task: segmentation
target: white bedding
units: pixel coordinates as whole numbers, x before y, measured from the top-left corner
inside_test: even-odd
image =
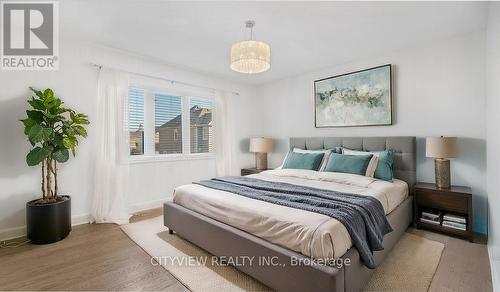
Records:
[[[186,208],[252,234],[273,243],[314,258],[337,258],[342,256],[352,245],[351,239],[344,225],[329,216],[252,199],[229,192],[216,190],[194,184],[176,187],[173,201]],[[383,205],[386,215],[395,209],[408,195],[408,185],[403,181],[395,179],[393,183],[358,175],[340,173],[290,169],[275,169],[250,176],[256,178],[271,181],[282,182],[324,189],[370,196],[377,198]]]

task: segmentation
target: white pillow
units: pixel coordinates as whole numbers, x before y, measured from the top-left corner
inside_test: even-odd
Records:
[[[349,155],[368,155],[372,154],[373,155],[369,163],[366,171],[365,176],[370,177],[374,177],[374,174],[378,164],[379,152],[368,152],[352,150],[346,148],[342,148],[342,154]]]
[[[323,159],[322,159],[319,170],[317,171],[324,171],[325,168],[329,157],[332,152],[333,151],[328,149],[322,150],[306,150],[294,147],[292,151],[296,153],[324,153]],[[278,167],[278,169],[282,169],[285,163],[288,156],[288,151],[280,167]]]

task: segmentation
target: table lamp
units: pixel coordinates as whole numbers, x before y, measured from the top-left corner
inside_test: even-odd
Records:
[[[458,146],[456,137],[442,137],[427,137],[426,142],[426,156],[435,158],[435,181],[437,188],[441,188],[446,189],[450,188],[451,184],[450,179],[450,162],[449,158],[454,158],[458,157]]]
[[[256,169],[260,170],[264,170],[267,169],[267,153],[271,151],[272,149],[272,140],[267,138],[259,137],[261,138],[251,138],[250,140],[250,144],[249,151],[252,152],[256,153]]]

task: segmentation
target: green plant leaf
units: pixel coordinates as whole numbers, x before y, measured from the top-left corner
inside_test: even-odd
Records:
[[[29,166],[33,166],[37,165],[45,159],[51,154],[53,150],[53,146],[48,146],[44,147],[36,147],[33,149],[27,154],[26,161]]]
[[[49,128],[45,128],[39,125],[40,124],[35,124],[37,125],[32,126],[29,132],[28,137],[31,142],[35,143],[42,142],[50,140],[53,136],[54,134],[53,129]]]
[[[85,114],[79,113],[71,113],[70,116],[71,119],[74,123],[79,124],[89,124],[88,118]]]
[[[51,89],[46,89],[44,92],[43,102],[44,106],[48,109],[52,108],[54,105],[55,98]]]
[[[44,97],[47,99],[53,99],[54,97],[54,93],[52,89],[48,88],[43,92]]]
[[[30,90],[38,96],[38,97],[43,99],[44,97],[44,95],[42,91],[37,90],[32,87],[29,87]]]
[[[59,108],[60,107],[62,103],[61,99],[57,98],[54,100],[54,106],[55,108]]]
[[[71,127],[73,126],[68,125],[64,125],[63,128],[63,133],[67,135],[68,137],[76,135],[75,134],[75,130]]]
[[[69,157],[69,153],[68,149],[58,149],[52,153],[52,157],[57,161],[61,163],[68,161]]]
[[[61,114],[67,112],[71,112],[71,110],[67,108],[62,107],[58,107],[60,108],[57,108],[56,112],[57,114]],[[65,103],[61,101],[61,105]]]
[[[63,140],[63,146],[68,149],[71,149],[76,147],[77,146],[77,142],[76,138],[72,137],[64,137]]]
[[[62,102],[61,101],[60,99],[54,98],[53,99],[47,100],[44,104],[47,108],[48,109],[54,109],[60,106]]]
[[[83,137],[87,137],[87,132],[85,128],[79,125],[75,125],[74,127],[73,125],[73,130],[79,135]]]
[[[36,122],[29,118],[25,118],[27,119],[20,120],[24,125],[25,126],[34,126],[32,125],[36,124]]]
[[[67,136],[63,138],[63,146],[68,149],[70,149],[74,157],[75,155],[76,157],[76,148],[78,145],[78,140],[73,136]]]
[[[55,146],[63,146],[62,142],[63,140],[63,136],[61,134],[57,133],[56,132],[54,138],[52,142]]]
[[[43,112],[36,110],[27,110],[26,112],[29,118],[33,120],[38,123],[42,123],[43,121],[43,116],[44,118]]]
[[[32,127],[36,124],[36,122],[29,118],[25,119],[20,121],[24,124],[25,129],[24,131],[25,135],[28,135],[31,128]]]
[[[31,100],[28,100],[28,102],[34,109],[39,110],[45,110],[45,108],[43,103],[44,102],[39,99],[32,98]]]
[[[43,112],[43,114],[46,118],[47,116],[47,119],[51,120],[55,120],[56,117],[58,117],[58,115],[55,115],[47,112]]]

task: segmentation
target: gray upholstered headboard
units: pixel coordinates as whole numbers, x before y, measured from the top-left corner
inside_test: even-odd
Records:
[[[304,138],[298,137],[294,137],[290,138],[290,150],[294,147],[311,150],[320,149],[333,149],[338,151],[342,147],[348,148],[353,150],[372,151],[380,151],[392,148],[395,152],[394,165],[394,177],[407,182],[411,191],[416,182],[416,137],[406,136],[401,137],[308,137]]]

